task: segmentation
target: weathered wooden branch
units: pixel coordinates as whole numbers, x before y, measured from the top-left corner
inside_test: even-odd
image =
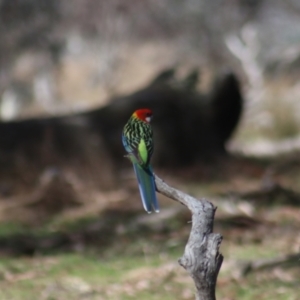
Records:
[[[169,186],[163,180],[156,176],[155,177],[156,187],[158,192],[186,206],[192,212],[192,226],[189,239],[186,245],[184,254],[179,260],[179,264],[188,272],[193,279],[196,287],[196,300],[212,300],[216,299],[215,293],[217,277],[224,257],[219,252],[219,248],[222,241],[222,235],[213,233],[213,224],[216,207],[211,203],[204,199],[199,200]]]

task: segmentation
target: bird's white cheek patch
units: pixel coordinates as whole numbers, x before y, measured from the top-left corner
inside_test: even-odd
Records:
[[[151,117],[146,117],[145,119],[149,124],[151,120]]]

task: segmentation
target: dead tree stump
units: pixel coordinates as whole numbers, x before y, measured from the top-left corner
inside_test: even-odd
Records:
[[[190,275],[194,281],[196,289],[196,300],[215,300],[216,298],[215,294],[217,277],[223,261],[223,257],[219,250],[220,245],[222,241],[222,236],[219,234],[213,233],[213,224],[216,207],[211,203],[204,199],[199,200],[169,186],[162,180],[156,176],[155,177],[156,187],[158,192],[186,206],[192,212],[192,226],[188,242],[186,245],[183,256],[179,259],[179,263]]]

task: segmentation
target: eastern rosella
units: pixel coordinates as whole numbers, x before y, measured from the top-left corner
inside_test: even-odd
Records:
[[[122,141],[125,149],[128,153],[128,157],[132,162],[137,179],[143,205],[145,210],[150,213],[154,210],[155,212],[159,212],[158,202],[156,196],[156,190],[154,177],[151,165],[150,164],[150,160],[153,153],[153,132],[150,123],[152,116],[152,111],[149,109],[139,109],[134,112],[124,127],[122,137]]]

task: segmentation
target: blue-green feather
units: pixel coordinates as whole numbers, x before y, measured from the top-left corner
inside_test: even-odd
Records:
[[[149,213],[153,212],[151,211],[159,212],[159,208],[157,199],[156,194],[156,190],[154,177],[151,166],[144,168],[140,165],[136,163],[133,163],[133,165],[137,179],[143,205],[145,210]]]

